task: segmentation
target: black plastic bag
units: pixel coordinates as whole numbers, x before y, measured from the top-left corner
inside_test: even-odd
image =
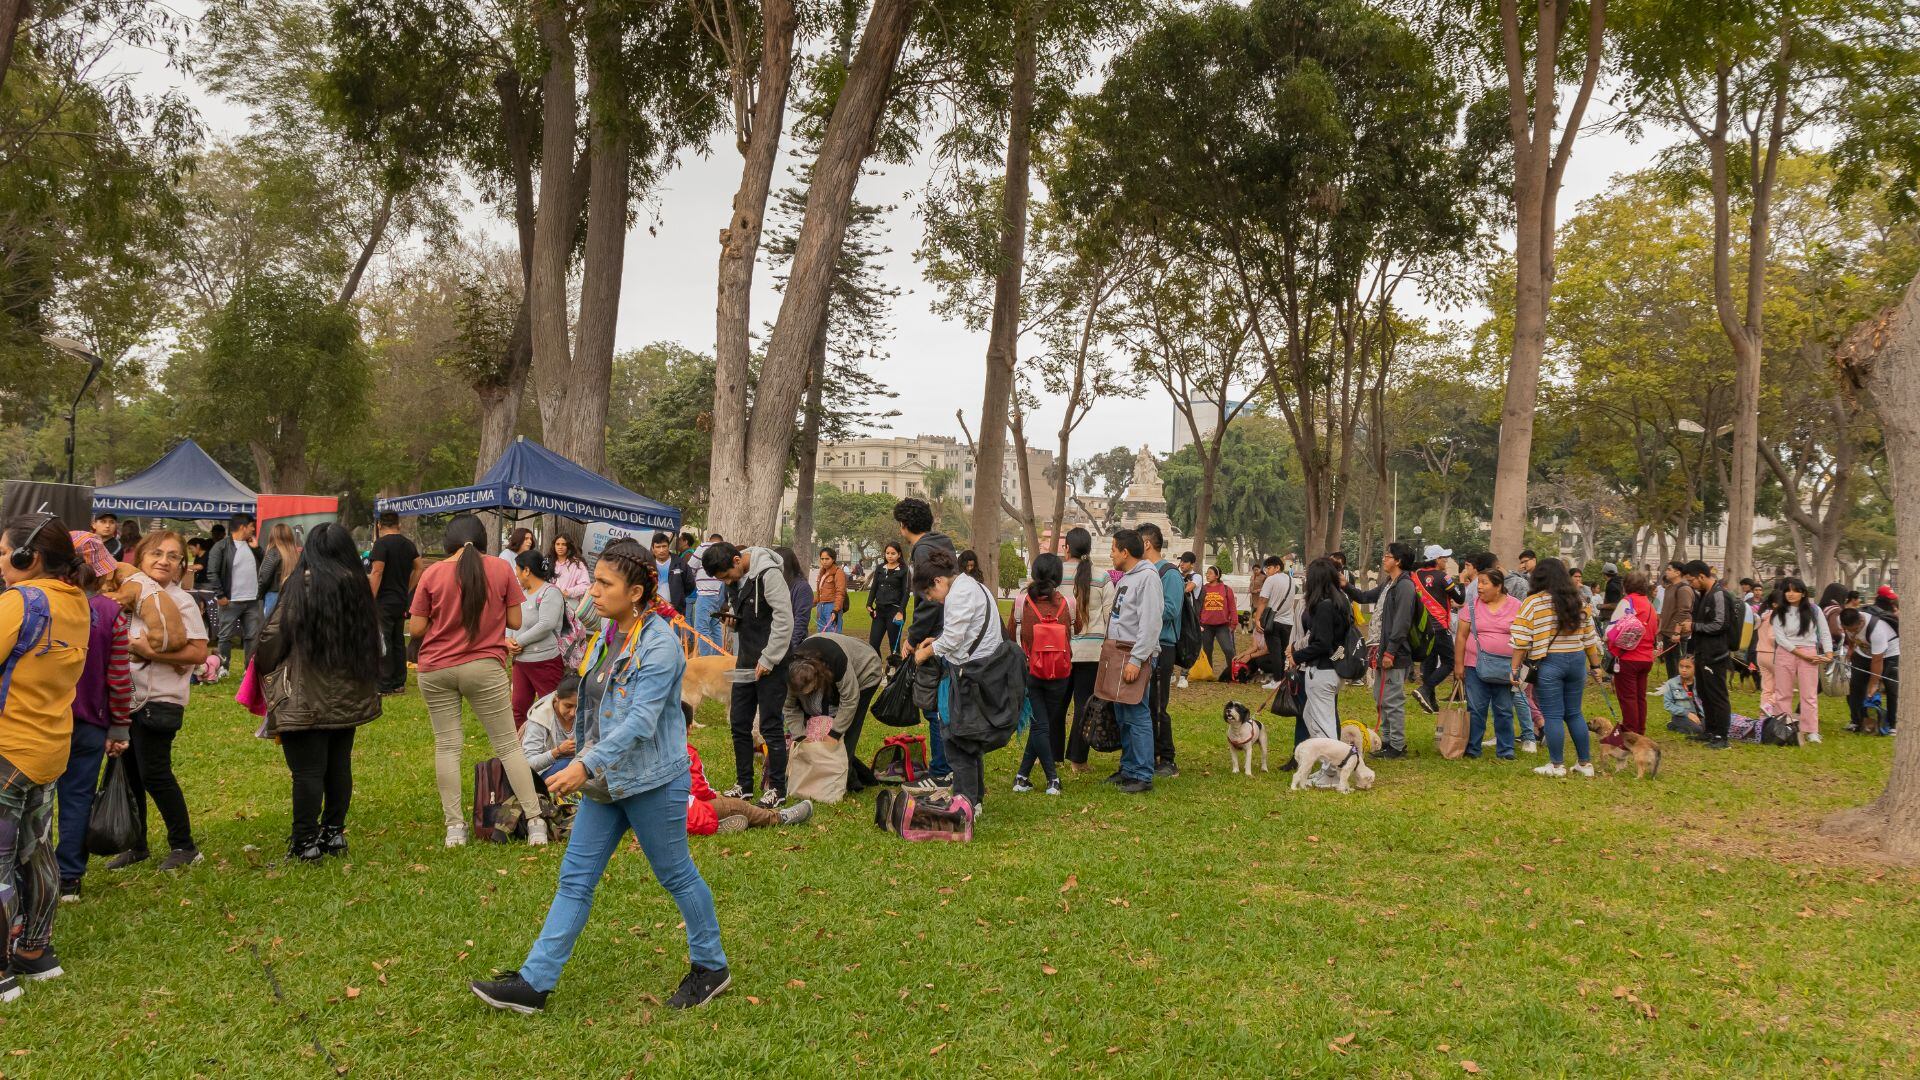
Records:
[[[90,855],[101,857],[112,857],[139,846],[143,840],[127,773],[128,765],[124,754],[109,759],[89,817],[86,835],[86,848]]]
[[[921,723],[921,716],[914,699],[915,672],[913,662],[907,661],[897,665],[870,706],[869,714],[885,725],[898,728],[912,727]]]
[[[1797,718],[1786,715],[1765,715],[1762,722],[1761,743],[1767,745],[1797,748],[1800,744],[1799,722]]]
[[[1276,689],[1270,707],[1272,713],[1282,717],[1297,718],[1302,716],[1302,704],[1304,696],[1304,672],[1296,668],[1282,676]]]

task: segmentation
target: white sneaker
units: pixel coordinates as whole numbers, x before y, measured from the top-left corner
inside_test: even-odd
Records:
[[[1563,766],[1549,763],[1536,767],[1532,770],[1536,775],[1558,778],[1567,776],[1567,769]]]
[[[1816,732],[1812,732],[1805,735],[1805,742],[1811,744],[1817,744],[1823,742],[1820,733]]]
[[[457,825],[448,827],[445,838],[445,846],[449,848],[464,846],[468,841],[468,828],[464,825]]]
[[[1178,688],[1189,688],[1188,678],[1183,675],[1178,680]]]
[[[549,842],[547,823],[544,818],[534,818],[528,822],[528,846],[546,846]]]
[[[1595,771],[1592,763],[1580,763],[1570,767],[1572,773],[1591,778],[1595,776]]]
[[[1538,745],[1535,740],[1529,739],[1523,741],[1520,748],[1522,752],[1531,754],[1538,752]]]
[[[1281,683],[1277,680],[1270,680],[1263,684],[1263,689],[1272,690],[1278,688]]]

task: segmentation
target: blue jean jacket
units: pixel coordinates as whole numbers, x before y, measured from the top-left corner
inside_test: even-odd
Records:
[[[654,788],[688,772],[689,762],[681,703],[681,683],[686,661],[676,634],[665,620],[650,612],[617,656],[611,651],[617,629],[609,622],[589,653],[588,670],[601,664],[614,664],[588,745],[578,758],[592,777],[604,778],[610,799],[617,801]]]

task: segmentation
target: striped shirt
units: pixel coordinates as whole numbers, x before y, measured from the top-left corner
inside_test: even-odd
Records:
[[[1551,593],[1535,593],[1524,600],[1512,624],[1510,635],[1514,654],[1536,659],[1552,653],[1575,653],[1597,650],[1598,642],[1590,610],[1584,612],[1579,626],[1570,632],[1558,629]]]

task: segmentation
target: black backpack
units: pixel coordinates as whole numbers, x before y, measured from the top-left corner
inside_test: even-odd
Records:
[[[1166,573],[1171,572],[1181,577],[1182,595],[1180,624],[1173,650],[1173,658],[1175,666],[1182,669],[1189,668],[1198,661],[1201,654],[1201,637],[1196,607],[1192,594],[1185,589],[1186,579],[1176,565],[1160,572],[1163,585]]]

